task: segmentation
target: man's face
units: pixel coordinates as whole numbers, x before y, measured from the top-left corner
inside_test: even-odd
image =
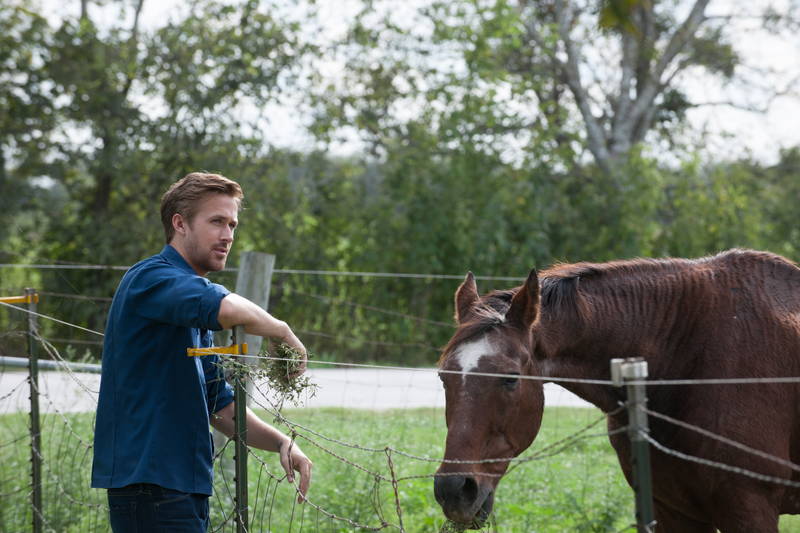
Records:
[[[203,199],[197,212],[191,223],[184,222],[185,233],[183,241],[184,257],[187,261],[200,276],[212,271],[221,271],[225,266],[227,258],[234,239],[234,231],[238,223],[238,203],[236,199],[224,194],[211,194]]]

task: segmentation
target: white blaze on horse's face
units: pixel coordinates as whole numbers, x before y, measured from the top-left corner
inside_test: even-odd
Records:
[[[463,344],[455,352],[454,357],[460,367],[460,372],[470,372],[475,371],[478,367],[481,357],[494,355],[494,350],[486,335],[478,340]],[[462,384],[466,383],[467,374],[462,374]]]

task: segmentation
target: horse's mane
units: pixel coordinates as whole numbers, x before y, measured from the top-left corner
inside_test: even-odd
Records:
[[[715,255],[695,259],[669,258],[658,259],[640,258],[599,263],[557,264],[539,273],[541,310],[555,319],[568,317],[573,320],[584,321],[589,319],[588,293],[606,296],[602,299],[607,305],[611,305],[624,294],[632,295],[646,293],[651,296],[650,301],[658,301],[658,305],[664,305],[664,299],[679,290],[711,290],[727,283],[734,285],[746,284],[752,279],[774,276],[777,271],[783,271],[782,276],[800,279],[800,269],[792,262],[776,254],[745,249],[732,249]],[[593,306],[599,305],[599,299],[593,299]],[[655,293],[659,298],[652,298]]]
[[[656,283],[653,273],[666,274],[673,274],[686,267],[689,261],[682,259],[648,259],[639,258],[603,263],[593,263],[583,262],[571,264],[557,264],[539,273],[540,287],[540,307],[557,317],[568,314],[575,318],[580,318],[586,314],[586,302],[581,296],[580,289],[581,285],[591,284],[594,291],[603,291],[620,279],[626,279],[641,284]]]
[[[553,316],[557,315],[562,316],[569,315],[573,318],[581,318],[585,308],[578,292],[580,280],[597,280],[606,279],[614,272],[626,272],[630,274],[644,269],[646,263],[657,263],[655,260],[641,259],[598,264],[585,262],[570,264],[557,264],[539,274],[541,308],[546,310]],[[518,286],[510,289],[493,291],[481,297],[472,310],[467,320],[459,325],[455,333],[443,350],[439,365],[444,363],[456,346],[485,334],[503,324],[512,299],[522,286]]]
[[[611,295],[605,299],[608,306],[623,292],[631,294],[646,290],[656,290],[663,296],[673,289],[668,280],[683,279],[688,283],[698,287],[714,278],[720,283],[722,277],[753,275],[754,269],[765,268],[770,271],[777,269],[791,271],[791,276],[800,276],[800,271],[795,264],[775,254],[744,249],[732,249],[713,256],[691,259],[670,258],[660,259],[639,258],[601,263],[582,262],[569,264],[559,263],[539,272],[540,294],[540,315],[546,313],[550,319],[568,319],[576,324],[589,320],[590,314],[586,293]],[[503,324],[513,296],[520,290],[519,286],[505,290],[497,290],[483,296],[472,311],[467,321],[459,324],[456,332],[443,351],[440,366],[457,345],[483,334]]]

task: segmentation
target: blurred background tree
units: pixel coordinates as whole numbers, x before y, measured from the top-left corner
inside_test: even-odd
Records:
[[[754,5],[735,13],[725,2],[649,0],[431,0],[399,4],[382,0],[336,4],[343,13],[354,7],[356,13],[332,21],[320,15],[325,2],[186,0],[162,21],[144,23],[150,0],[73,0],[71,9],[51,15],[31,1],[0,0],[0,258],[7,263],[130,265],[164,245],[157,211],[161,195],[174,180],[192,170],[218,171],[240,181],[247,193],[235,250],[253,249],[277,254],[279,268],[462,276],[467,270],[501,279],[480,282],[482,290],[511,286],[531,268],[565,261],[665,255],[698,256],[735,246],[765,248],[799,260],[800,234],[793,217],[800,196],[798,147],[786,147],[772,162],[746,152],[733,159],[705,148],[709,134],[687,118],[699,105],[765,111],[775,97],[795,90],[783,80],[799,73],[772,73],[742,50],[743,30],[783,35],[797,46],[797,3]],[[272,291],[272,310],[304,334],[320,357],[430,364],[451,332],[451,298],[458,279],[277,274]],[[49,293],[42,310],[99,331],[121,270],[47,270],[4,268],[0,273],[3,292],[32,284]],[[283,108],[307,141],[295,146],[285,143],[292,135],[272,113]],[[47,335],[56,339],[76,336],[69,328],[48,323]],[[723,99],[696,86],[737,88]],[[234,275],[222,272],[213,278],[232,287]],[[740,19],[759,22],[743,29]]]

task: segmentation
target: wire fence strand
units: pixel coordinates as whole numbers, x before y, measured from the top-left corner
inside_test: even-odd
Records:
[[[619,413],[625,406],[599,416],[583,427],[523,456],[473,459],[457,459],[425,455],[394,445],[370,446],[328,435],[286,415],[268,398],[267,391],[257,389],[248,395],[254,404],[274,416],[276,420],[290,429],[293,441],[298,438],[335,459],[342,467],[352,469],[370,481],[374,523],[346,516],[326,502],[305,501],[318,517],[348,527],[371,531],[390,529],[405,531],[403,490],[406,484],[439,476],[466,475],[468,471],[441,473],[431,470],[430,465],[453,464],[473,465],[477,464],[508,463],[507,475],[527,463],[553,457],[589,439],[611,436],[629,431],[627,426],[604,432],[593,430],[604,420]],[[34,385],[31,392],[41,397],[52,407],[47,431],[59,434],[60,442],[48,438],[50,449],[41,451],[41,456],[71,456],[74,464],[85,465],[86,457],[91,455],[92,445],[85,433],[83,421],[60,409],[55,398]],[[763,482],[796,488],[800,487],[800,482],[765,474],[740,466],[732,465],[673,449],[659,442],[653,434],[643,434],[644,438],[658,451],[682,460],[733,473]],[[49,477],[46,487],[54,496],[77,508],[105,512],[108,506],[91,493],[73,486],[51,459],[45,470]],[[800,465],[697,426],[643,407],[647,415],[799,473]],[[788,384],[800,383],[800,377],[780,376],[752,378],[657,379],[632,382],[626,384],[685,386]],[[285,489],[285,477],[274,474],[260,455],[249,451],[258,466],[256,494],[264,503],[272,499],[270,510],[261,515],[261,521],[271,522],[279,492]],[[311,359],[309,364],[332,367],[463,375],[492,379],[508,377],[508,374],[354,363],[342,363]],[[85,384],[80,374],[72,371],[53,343],[36,332],[32,334],[50,358],[56,361],[85,395],[95,399],[98,392]],[[232,498],[230,477],[223,473],[220,477],[221,489],[217,498],[219,521],[213,530],[224,531],[236,518],[225,503]],[[611,387],[617,386],[610,380],[553,376],[513,376],[518,378],[541,382],[570,383]],[[3,306],[102,337],[103,333],[20,307],[0,302]],[[290,523],[303,525],[307,511],[292,506]],[[0,441],[0,450],[12,449],[25,439],[24,435]],[[43,518],[46,528],[56,531],[58,522],[45,510],[36,510]],[[260,363],[287,360],[279,357],[247,355],[229,358],[245,357]],[[225,456],[232,450],[226,445],[215,453],[215,468],[220,469]],[[438,350],[434,347],[413,343],[386,343],[371,341],[377,344]],[[24,488],[9,488],[4,480],[0,493],[9,496],[24,493]],[[1,396],[0,402],[9,399],[19,391],[27,381],[22,381]],[[362,453],[382,459],[375,464],[354,458],[353,453]],[[403,461],[422,465],[424,473],[404,472],[408,467]],[[304,294],[331,303],[358,306],[355,302],[340,301]],[[410,315],[388,312],[401,318],[427,321]],[[383,312],[388,310],[364,306],[368,311]],[[487,477],[499,477],[505,474],[486,473]],[[310,335],[328,335],[320,332],[304,332]],[[295,492],[299,490],[296,482],[292,487]],[[21,334],[16,330],[5,334]],[[363,339],[351,339],[367,344]],[[383,506],[393,509],[387,513]],[[396,518],[387,519],[393,512]]]

